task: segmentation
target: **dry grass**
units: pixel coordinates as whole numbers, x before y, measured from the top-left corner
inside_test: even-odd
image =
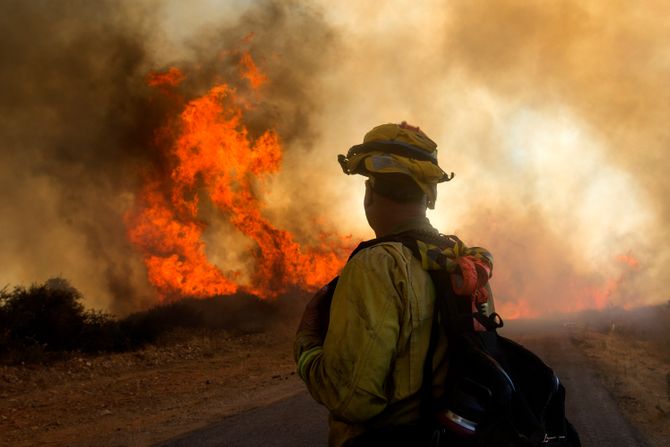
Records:
[[[90,446],[149,445],[208,424],[240,411],[273,402],[301,390],[303,385],[294,373],[295,367],[292,357],[292,337],[280,331],[235,336],[223,331],[182,330],[162,338],[159,342],[133,352],[91,356],[80,356],[47,365],[0,366],[0,446]]]
[[[623,312],[615,310],[585,319],[588,322],[575,332],[574,342],[594,362],[605,384],[616,399],[629,420],[642,430],[654,446],[666,447],[670,435],[670,303],[665,305]]]

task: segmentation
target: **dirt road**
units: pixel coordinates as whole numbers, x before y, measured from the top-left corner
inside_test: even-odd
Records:
[[[541,356],[545,362],[554,368],[567,390],[566,407],[567,418],[572,421],[579,433],[584,447],[597,447],[601,446],[616,447],[643,447],[648,445],[641,435],[624,418],[617,404],[600,381],[596,372],[584,356],[571,343],[568,332],[558,333],[542,337],[517,337],[520,342]]]
[[[596,373],[585,357],[572,345],[568,331],[560,330],[550,334],[532,337],[515,334],[508,335],[536,352],[551,366],[555,369],[568,391],[567,402],[567,414],[578,430],[584,447],[643,447],[648,446],[641,435],[623,417],[616,403],[600,382]],[[267,447],[276,446],[313,446],[326,445],[327,413],[323,408],[313,402],[305,390],[293,396],[268,406],[248,411],[226,419],[210,427],[158,444],[163,447],[202,446],[249,446],[262,445]]]

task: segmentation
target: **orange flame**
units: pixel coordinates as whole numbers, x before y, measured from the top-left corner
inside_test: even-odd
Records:
[[[503,316],[504,319],[508,320],[512,320],[537,317],[539,313],[535,310],[532,309],[527,300],[523,299],[519,299],[514,301],[510,301],[496,302],[496,312]]]
[[[268,78],[260,71],[253,60],[251,56],[248,52],[243,52],[241,57],[240,64],[240,71],[241,77],[247,79],[253,88],[257,89],[266,82],[267,82]]]
[[[168,176],[151,176],[140,193],[134,210],[126,216],[130,239],[142,252],[150,281],[157,289],[162,300],[188,296],[204,297],[243,290],[261,297],[276,297],[291,288],[316,289],[330,280],[341,268],[351,247],[349,239],[326,234],[322,235],[320,247],[302,248],[291,233],[274,227],[261,213],[262,204],[256,192],[266,177],[281,168],[282,149],[278,135],[269,129],[253,141],[250,137],[243,121],[242,107],[234,89],[226,84],[218,84],[204,95],[187,103],[177,120],[175,141],[167,150],[173,165]],[[255,265],[249,286],[237,283],[241,272],[225,272],[208,261],[202,236],[207,224],[199,215],[201,196],[205,196],[244,235],[255,242],[257,248],[253,254]],[[255,90],[268,79],[257,67],[248,53],[243,53],[240,64],[240,74]],[[164,76],[154,75],[154,85],[163,85],[185,77],[171,69]]]
[[[600,287],[595,287],[589,290],[588,293],[591,299],[591,307],[595,309],[604,309],[610,302],[611,297],[616,293],[620,285],[622,277],[617,278],[610,278]]]
[[[620,254],[615,258],[619,261],[635,269],[639,268],[640,264],[639,260],[634,257],[630,254]]]
[[[505,296],[499,297],[495,300],[496,311],[504,318],[508,320],[534,318],[543,315],[580,312],[586,310],[601,310],[614,305],[626,309],[634,307],[636,297],[630,294],[630,289],[626,287],[627,282],[633,280],[640,267],[640,261],[630,253],[615,256],[611,259],[617,262],[613,266],[609,276],[604,276],[585,282],[581,281],[577,278],[573,279],[566,278],[561,291],[547,290],[540,301],[531,296],[522,295],[511,298]],[[497,277],[497,285],[501,282],[507,283],[505,288],[515,288],[510,286],[511,278]],[[542,306],[535,304],[540,302],[544,302]]]
[[[184,74],[180,70],[175,67],[172,67],[165,72],[151,72],[148,77],[148,85],[152,87],[162,87],[166,86],[171,87],[175,87],[179,85],[185,78]]]

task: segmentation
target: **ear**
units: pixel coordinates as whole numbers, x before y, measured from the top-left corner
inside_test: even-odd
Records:
[[[368,179],[365,183],[366,189],[364,199],[364,207],[367,208],[373,204],[373,196],[374,194],[371,186],[369,181]]]

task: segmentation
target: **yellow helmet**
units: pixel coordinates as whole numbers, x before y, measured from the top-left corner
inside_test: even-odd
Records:
[[[437,192],[437,183],[451,180],[455,174],[448,175],[438,166],[437,157],[437,144],[417,127],[411,126],[404,121],[400,124],[387,123],[376,127],[365,135],[363,143],[350,148],[346,156],[339,155],[338,160],[344,172],[349,175],[354,174],[360,174],[366,176],[374,176],[374,174],[403,174],[412,178],[426,195],[428,199],[428,208],[434,208]]]

